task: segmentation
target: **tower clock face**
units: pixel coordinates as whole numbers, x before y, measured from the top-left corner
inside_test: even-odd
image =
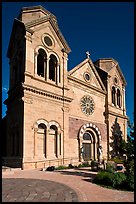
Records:
[[[94,102],[92,98],[88,95],[83,97],[82,97],[80,102],[81,108],[84,114],[89,115],[91,115],[94,111]]]

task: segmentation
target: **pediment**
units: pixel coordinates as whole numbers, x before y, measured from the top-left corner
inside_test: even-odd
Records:
[[[122,84],[125,86],[126,86],[126,81],[124,76],[117,61],[115,59],[111,58],[101,58],[103,59],[98,59],[95,63],[94,61],[95,66],[104,71],[111,77],[117,76]]]
[[[96,88],[99,90],[105,91],[105,88],[102,81],[101,80],[97,71],[94,66],[92,61],[90,60],[92,59],[86,59],[74,68],[68,72],[68,76],[74,79],[78,80],[78,82],[84,84],[84,86],[88,86]]]
[[[126,86],[126,81],[123,75],[123,73],[122,73],[120,68],[118,64],[112,68],[109,72],[108,74],[111,76],[112,80],[113,83],[121,87],[123,86],[121,85]],[[116,82],[115,80],[116,77]]]
[[[46,15],[41,18],[39,18],[35,20],[33,20],[29,22],[25,23],[25,28],[28,29],[32,30],[34,34],[35,32],[39,33],[42,33],[42,31],[47,30],[47,33],[49,28],[53,34],[58,40],[58,43],[59,41],[61,45],[62,43],[62,49],[63,47],[68,54],[71,50],[65,39],[60,30],[58,26],[56,18],[53,17],[55,16],[50,15]]]

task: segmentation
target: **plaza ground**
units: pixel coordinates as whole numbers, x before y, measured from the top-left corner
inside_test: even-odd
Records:
[[[91,181],[97,173],[92,171],[91,172],[90,167],[87,167],[79,169],[70,169],[50,171],[41,171],[40,169],[28,170],[16,170],[6,171],[2,173],[2,202],[16,202],[20,201],[29,202],[36,202],[34,201],[43,202],[134,202],[134,192],[123,191],[110,189],[102,187],[91,182]]]

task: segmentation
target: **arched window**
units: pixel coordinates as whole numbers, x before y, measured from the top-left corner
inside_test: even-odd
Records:
[[[59,77],[58,75],[59,79],[59,84],[61,81],[61,75],[60,64],[59,66]]]
[[[56,59],[55,55],[51,54],[50,56],[49,65],[49,79],[56,82],[57,84],[57,57]]]
[[[112,102],[115,106],[116,104],[116,99],[115,95],[116,91],[114,85],[112,88]]]
[[[47,64],[47,56],[44,50],[40,48],[38,51],[37,62],[37,73],[38,75],[43,77],[46,78],[46,74]]]
[[[83,136],[83,140],[91,140],[90,134],[87,132],[85,132]]]
[[[54,136],[54,153],[57,158],[58,156],[58,134],[57,127],[55,125],[51,125],[50,129],[52,132]]]
[[[121,106],[121,96],[120,91],[121,90],[117,89],[117,104],[120,108]]]
[[[47,147],[45,146],[47,146],[46,142],[47,144],[46,131],[46,125],[42,123],[41,122],[38,126],[38,133],[42,134],[43,136],[43,153],[46,158],[47,154],[47,149],[46,151]]]

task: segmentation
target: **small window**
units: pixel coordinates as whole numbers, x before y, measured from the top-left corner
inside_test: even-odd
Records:
[[[121,106],[121,96],[120,91],[121,90],[117,89],[117,104],[120,108]]]
[[[45,36],[44,39],[45,44],[48,46],[52,46],[52,44],[53,44],[51,39],[47,36]]]
[[[42,37],[43,44],[49,49],[53,49],[53,48],[55,44],[54,40],[53,39],[49,34],[45,33],[44,33]]]
[[[51,54],[49,62],[49,79],[56,82],[57,84],[57,57],[56,59],[55,55]]]
[[[116,77],[113,79],[115,80],[113,81],[117,84],[118,81]]]
[[[47,60],[47,56],[44,50],[43,49],[39,49],[38,51],[37,62],[37,74],[42,77],[45,77],[46,79],[46,74]]]
[[[85,134],[84,132],[83,139],[84,140],[91,140],[90,134],[86,132]]]
[[[88,83],[90,81],[91,77],[90,73],[86,72],[84,74],[84,78]]]
[[[112,88],[112,102],[115,106],[116,104],[116,99],[115,95],[116,91],[114,85]]]
[[[41,123],[38,125],[38,129],[45,129],[46,128],[45,124]]]

